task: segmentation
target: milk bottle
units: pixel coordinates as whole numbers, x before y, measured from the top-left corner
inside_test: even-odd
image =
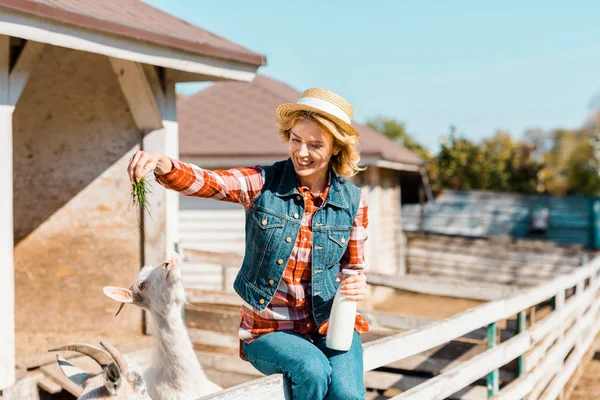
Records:
[[[357,307],[357,302],[352,300],[348,300],[345,295],[340,292],[339,287],[334,298],[330,316],[326,340],[326,345],[328,348],[340,351],[346,351],[350,349],[352,343]],[[358,271],[343,268],[342,273],[343,273],[341,285],[346,278],[353,275],[357,275]]]

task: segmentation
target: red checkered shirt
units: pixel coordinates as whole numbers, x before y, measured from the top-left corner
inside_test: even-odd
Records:
[[[312,221],[314,214],[326,199],[329,187],[320,195],[313,195],[308,188],[299,185],[298,189],[305,199],[305,210],[299,233],[283,274],[283,277],[271,302],[261,313],[245,302],[240,310],[241,320],[238,337],[248,343],[260,336],[271,332],[289,330],[305,336],[317,332],[323,335],[327,332],[328,320],[317,327],[311,312],[311,299]],[[169,173],[156,176],[158,182],[165,187],[187,195],[238,203],[248,209],[263,187],[264,180],[260,166],[211,171],[172,159],[174,167]],[[347,249],[340,262],[340,267],[364,271],[364,243],[367,237],[366,230],[368,223],[368,208],[364,194],[361,194],[360,204],[353,224]],[[369,323],[358,313],[355,322],[356,332],[363,333],[369,331]]]

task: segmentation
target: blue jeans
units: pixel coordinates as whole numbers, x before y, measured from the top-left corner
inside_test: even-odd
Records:
[[[314,343],[299,334],[287,331],[280,331],[263,335],[249,344],[243,343],[244,352],[249,362],[257,369],[265,375],[281,373],[290,381],[294,400],[332,400],[336,399],[345,400],[364,399],[365,391],[363,380],[363,361],[362,346],[359,334],[355,331],[351,348],[346,352],[331,350],[325,346],[325,336],[317,334],[312,336]]]

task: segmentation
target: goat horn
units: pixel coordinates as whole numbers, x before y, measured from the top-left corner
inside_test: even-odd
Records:
[[[113,362],[113,360],[109,353],[99,348],[87,344],[75,343],[54,347],[47,351],[74,351],[86,355],[91,358],[99,364],[103,368],[107,365]]]
[[[120,371],[123,376],[128,377],[129,367],[123,356],[113,345],[108,342],[100,341],[100,343],[105,350],[111,355]]]

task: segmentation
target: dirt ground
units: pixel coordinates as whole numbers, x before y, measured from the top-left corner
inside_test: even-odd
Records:
[[[474,300],[453,298],[400,291],[392,291],[386,300],[375,303],[366,308],[384,312],[391,312],[409,316],[422,317],[437,320],[445,319],[473,307],[483,304],[483,302]]]
[[[595,352],[591,361],[586,366],[583,374],[573,392],[571,395],[570,400],[600,400],[600,340],[596,339],[595,346]]]

